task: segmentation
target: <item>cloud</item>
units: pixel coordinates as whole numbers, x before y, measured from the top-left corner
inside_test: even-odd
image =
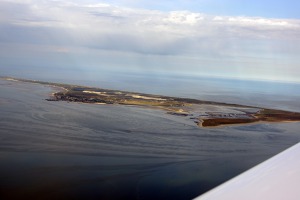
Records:
[[[91,51],[124,52],[124,55],[133,54],[143,56],[160,56],[162,63],[168,60],[165,65],[172,65],[176,61],[183,60],[194,68],[202,64],[209,65],[224,63],[228,66],[238,63],[246,63],[245,66],[250,66],[248,60],[253,59],[261,63],[269,60],[267,64],[271,65],[274,58],[283,58],[282,65],[286,64],[283,59],[290,59],[294,66],[299,64],[296,58],[300,53],[299,45],[300,19],[276,19],[256,17],[237,16],[217,16],[187,11],[164,11],[128,8],[105,3],[95,3],[83,1],[66,1],[28,0],[24,1],[14,0],[2,0],[0,4],[0,42],[4,44],[37,45],[42,48],[43,44],[50,51],[66,54],[84,49]],[[171,56],[174,61],[169,63]],[[209,59],[211,64],[206,64]]]
[[[184,39],[194,42],[202,38],[217,38],[236,37],[248,39],[258,39],[262,38],[275,39],[297,39],[299,35],[295,35],[300,31],[300,20],[271,19],[243,17],[213,16],[185,11],[163,12],[159,11],[135,9],[114,6],[107,4],[91,4],[75,3],[64,1],[5,1],[1,3],[1,24],[8,25],[25,29],[38,29],[51,28],[79,41],[90,45],[89,42],[96,41],[100,43],[93,46],[99,46],[107,39],[114,40],[114,38],[122,44],[127,40],[130,49],[130,43],[136,40],[143,43],[140,47],[141,51],[148,46],[151,48],[155,42],[159,47],[180,41]],[[121,50],[125,49],[122,46]]]
[[[57,1],[29,1],[31,3],[18,3],[18,0],[13,3],[3,2],[1,8],[4,21],[1,23],[8,23],[9,25],[39,28],[50,27],[54,29],[61,29],[61,31],[68,31],[74,35],[82,35],[87,34],[94,37],[107,37],[107,35],[121,35],[137,37],[141,36],[148,40],[150,38],[157,39],[162,36],[166,36],[170,39],[174,39],[208,37],[217,37],[221,38],[225,35],[232,34],[233,37],[236,32],[240,36],[245,35],[246,37],[250,35],[254,38],[259,38],[263,35],[262,31],[267,31],[271,30],[275,33],[271,35],[273,38],[286,36],[286,33],[300,30],[299,20],[266,19],[262,18],[258,18],[215,16],[211,16],[199,13],[194,13],[187,11],[182,11],[164,12],[148,10],[137,10],[113,6],[106,4],[79,4]]]

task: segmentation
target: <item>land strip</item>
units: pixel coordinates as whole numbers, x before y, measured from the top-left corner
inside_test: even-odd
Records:
[[[300,113],[273,109],[269,109],[243,105],[224,103],[220,102],[206,101],[195,99],[172,97],[134,92],[116,90],[112,90],[93,87],[57,83],[8,77],[0,77],[3,79],[10,81],[18,81],[28,83],[32,83],[63,88],[62,90],[53,94],[47,101],[58,101],[77,102],[95,104],[114,104],[127,105],[144,106],[166,110],[168,114],[174,115],[182,117],[187,117],[195,122],[200,127],[212,127],[224,125],[239,125],[248,123],[263,122],[300,122]]]

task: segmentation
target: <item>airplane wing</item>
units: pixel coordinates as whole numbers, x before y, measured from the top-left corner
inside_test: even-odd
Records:
[[[261,200],[299,200],[300,198],[300,143],[299,143],[282,152],[232,179],[200,196],[194,199],[199,200]]]

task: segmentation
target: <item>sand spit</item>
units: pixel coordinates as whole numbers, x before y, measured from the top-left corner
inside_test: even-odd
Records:
[[[12,81],[16,81],[46,85],[52,87],[62,88],[66,91],[54,93],[54,98],[45,100],[52,101],[62,101],[82,103],[99,104],[129,105],[142,106],[153,109],[158,108],[167,111],[168,114],[175,115],[181,117],[186,117],[190,120],[194,121],[199,127],[211,127],[237,125],[240,125],[252,123],[263,122],[267,123],[274,122],[278,123],[283,122],[300,122],[300,113],[273,109],[268,109],[257,107],[219,102],[203,101],[195,99],[171,97],[147,94],[122,91],[104,89],[100,88],[92,88],[84,86],[47,82],[6,77],[6,80]]]

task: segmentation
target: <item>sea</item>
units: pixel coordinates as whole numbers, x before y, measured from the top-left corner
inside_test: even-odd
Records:
[[[46,101],[50,94],[59,89],[37,84],[0,80],[0,199],[146,199],[168,199],[179,200],[192,199],[198,196],[290,147],[300,141],[300,123],[262,123],[210,128],[199,128],[186,117],[167,115],[166,111],[135,106],[105,105]],[[56,76],[44,74],[39,76],[32,74],[17,77],[23,78],[113,89],[188,98],[255,106],[300,112],[300,85],[296,83],[287,83],[256,81],[195,76],[146,73],[104,73],[87,76],[82,75]]]

